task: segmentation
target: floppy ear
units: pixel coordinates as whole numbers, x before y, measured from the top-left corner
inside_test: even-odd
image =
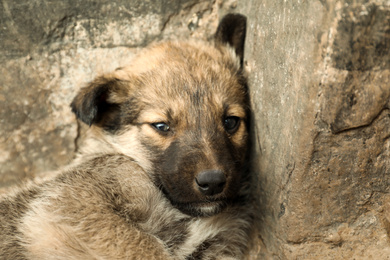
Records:
[[[235,14],[231,13],[233,14],[228,14],[223,17],[218,27],[214,37],[215,39],[215,43],[218,44],[230,45],[235,51],[236,55],[239,57],[241,66],[242,68],[243,62],[244,47],[246,32],[246,17],[240,14]]]
[[[90,126],[93,124],[99,124],[111,117],[112,119],[114,112],[119,112],[119,104],[121,103],[121,99],[125,98],[126,92],[124,81],[121,80],[113,76],[102,76],[97,78],[79,91],[71,104],[72,112],[74,112],[79,119]]]

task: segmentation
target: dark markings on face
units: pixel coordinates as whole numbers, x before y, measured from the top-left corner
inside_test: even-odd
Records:
[[[201,127],[189,130],[172,142],[166,150],[161,149],[148,139],[143,140],[143,145],[147,147],[153,154],[153,160],[155,172],[151,174],[157,186],[161,188],[175,206],[185,213],[195,216],[201,216],[207,214],[213,215],[221,210],[233,201],[240,187],[240,182],[246,151],[246,145],[239,147],[234,146],[226,133],[216,126],[221,122],[214,122],[211,128]],[[217,196],[211,197],[204,196],[197,188],[195,181],[195,176],[202,171],[214,169],[222,170],[225,173],[227,180],[225,191]],[[214,212],[205,213],[200,210],[200,207],[208,205],[215,207]],[[208,144],[204,143],[204,134],[209,139]],[[199,133],[200,129],[207,132],[200,135]]]
[[[138,117],[142,106],[136,102],[138,101],[133,97],[129,97],[126,101],[120,104],[111,104],[106,106],[104,115],[106,115],[99,123],[104,130],[112,134],[116,134],[122,130],[127,126],[133,124]]]

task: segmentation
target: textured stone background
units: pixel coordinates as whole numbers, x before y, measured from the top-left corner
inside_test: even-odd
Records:
[[[185,0],[79,1],[74,0],[60,1],[49,0],[25,1],[2,0],[0,7],[0,191],[23,180],[45,175],[70,161],[82,141],[85,127],[77,123],[68,106],[78,89],[97,75],[127,64],[141,48],[152,42],[167,39],[210,38],[221,16],[228,12],[240,12],[248,16],[248,25],[245,60],[250,76],[250,91],[253,110],[253,172],[256,177],[255,204],[258,214],[256,225],[259,232],[251,258],[258,259],[390,259],[390,10],[390,2],[386,0],[310,0],[277,1],[273,0],[228,0],[206,1]]]
[[[242,0],[238,7],[248,18],[249,25],[245,53],[250,77],[251,97],[254,114],[254,127],[255,147],[253,153],[253,169],[259,179],[257,195],[259,239],[263,244],[259,256],[263,259],[390,259],[390,58],[390,4],[389,0],[355,1],[314,0],[306,1]]]

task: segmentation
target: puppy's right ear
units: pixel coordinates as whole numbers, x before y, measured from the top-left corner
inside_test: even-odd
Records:
[[[79,91],[71,104],[72,112],[74,112],[79,119],[90,126],[93,124],[99,124],[104,118],[108,118],[114,112],[118,110],[121,100],[125,98],[127,93],[125,87],[126,81],[123,81],[113,76],[102,76],[97,78]]]
[[[240,14],[236,13],[231,13],[224,16],[220,22],[214,37],[216,44],[220,44],[224,45],[226,44],[230,46],[234,49],[237,56],[240,60],[241,66],[243,65],[244,47],[246,32],[246,27],[247,21],[246,17]]]

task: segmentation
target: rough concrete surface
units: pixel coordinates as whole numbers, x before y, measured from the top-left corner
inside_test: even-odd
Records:
[[[245,63],[248,71],[253,120],[252,128],[253,146],[252,166],[254,177],[254,201],[257,211],[256,227],[258,231],[254,249],[250,253],[251,259],[390,259],[390,6],[389,0],[294,0],[290,1],[258,0],[234,0],[200,1],[191,0],[73,1],[19,1],[1,0],[0,5],[0,120],[0,191],[24,180],[45,175],[69,162],[83,139],[85,127],[76,121],[68,106],[77,90],[97,75],[127,64],[140,49],[150,43],[167,39],[210,38],[223,14],[230,12],[240,12],[248,16],[247,39],[245,49]]]
[[[389,1],[300,1],[246,0],[239,3],[238,9],[248,16],[249,25],[246,46],[246,62],[250,77],[249,83],[252,105],[254,112],[254,130],[253,169],[258,179],[257,195],[259,240],[263,243],[259,250],[259,259],[390,259],[390,203],[390,5]]]

